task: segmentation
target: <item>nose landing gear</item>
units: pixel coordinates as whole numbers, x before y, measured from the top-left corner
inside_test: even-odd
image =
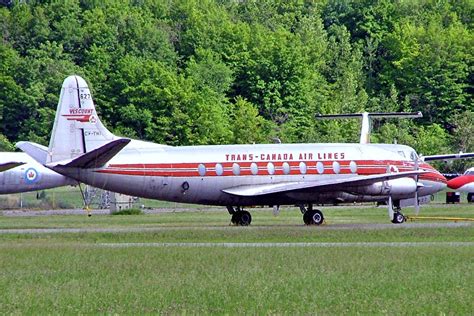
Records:
[[[392,219],[392,223],[396,224],[400,224],[406,221],[406,217],[399,211],[395,211]]]
[[[402,214],[399,205],[398,207],[394,207],[394,204],[390,195],[387,203],[388,207],[388,213],[392,223],[396,224],[400,224],[405,222],[406,221],[406,217]]]

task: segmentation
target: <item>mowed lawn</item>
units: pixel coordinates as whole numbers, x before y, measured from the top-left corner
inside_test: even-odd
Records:
[[[387,223],[386,210],[378,208],[328,208],[325,212],[328,223],[321,227],[305,227],[297,210],[285,211],[275,218],[268,209],[252,211],[254,221],[251,227],[228,226],[228,216],[225,211],[184,212],[129,216],[94,216],[0,217],[0,310],[6,314],[140,314],[147,313],[180,314],[447,314],[465,315],[474,313],[474,279],[474,225],[468,223],[443,225],[444,221],[428,222],[434,225],[416,224],[385,226],[376,223]],[[467,205],[454,207],[436,206],[422,209],[422,215],[474,217],[474,207]],[[7,230],[25,228],[82,228],[78,232],[62,231],[37,231],[4,233]],[[242,248],[222,243],[247,243]],[[98,231],[103,227],[111,230]]]

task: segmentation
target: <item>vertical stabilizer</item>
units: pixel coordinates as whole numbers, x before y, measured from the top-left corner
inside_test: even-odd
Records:
[[[90,91],[88,86],[84,79],[79,76],[73,75],[65,79],[62,86],[53,129],[48,150],[47,163],[50,163],[74,158],[91,151],[115,139],[114,135],[108,131],[98,118]]]
[[[362,115],[362,121],[360,139],[360,144],[366,144],[370,143],[370,133],[371,129],[369,117],[369,113],[368,112],[364,112],[360,114]]]

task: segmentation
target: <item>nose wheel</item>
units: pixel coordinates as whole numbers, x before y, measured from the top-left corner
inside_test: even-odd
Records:
[[[402,212],[396,211],[393,216],[392,223],[396,224],[400,224],[406,221],[406,217],[401,213]]]
[[[400,224],[405,222],[406,221],[406,217],[401,213],[400,208],[398,203],[394,203],[392,200],[391,196],[389,196],[387,206],[388,204],[388,214],[390,219],[392,223],[396,224]],[[394,204],[397,204],[395,208],[394,205]]]

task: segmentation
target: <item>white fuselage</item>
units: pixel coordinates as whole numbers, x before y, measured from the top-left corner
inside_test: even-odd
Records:
[[[285,182],[303,182],[339,179],[356,175],[371,175],[392,172],[413,171],[414,165],[409,153],[410,147],[397,145],[395,152],[387,150],[379,146],[355,144],[281,144],[202,146],[173,147],[138,141],[132,141],[104,167],[99,169],[57,168],[58,172],[69,176],[87,184],[108,190],[141,197],[188,203],[219,205],[262,205],[367,201],[386,201],[388,193],[395,199],[404,199],[413,197],[413,189],[404,191],[400,181],[395,181],[374,185],[332,188],[316,192],[310,189],[256,197],[234,196],[221,191],[233,187]],[[422,163],[419,168],[430,172],[420,176],[419,196],[430,195],[446,188],[446,179],[428,164]],[[402,150],[407,150],[406,155],[397,154]]]
[[[2,172],[0,172],[0,194],[6,194],[33,191],[68,185],[75,184],[76,181],[59,174],[41,165],[28,155],[24,153],[2,152],[0,155],[0,163],[15,161],[18,162],[24,162],[25,164],[19,166]]]

